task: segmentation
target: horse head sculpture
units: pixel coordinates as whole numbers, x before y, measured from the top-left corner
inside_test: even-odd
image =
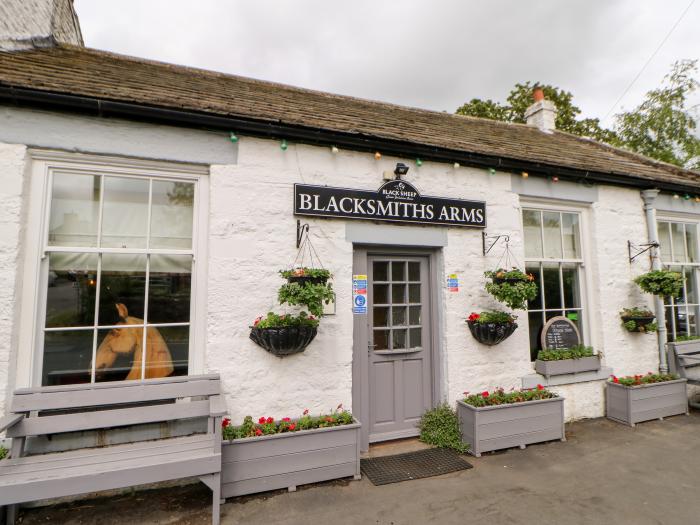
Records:
[[[95,360],[95,372],[111,367],[119,355],[132,355],[133,357],[131,369],[125,380],[141,380],[143,360],[143,326],[136,328],[113,328],[104,339],[97,350]],[[148,327],[146,335],[146,356],[145,363],[146,367],[144,378],[160,378],[169,376],[173,371],[172,356],[165,341],[158,330],[153,327]],[[116,307],[120,320],[116,325],[143,325],[143,320],[128,315],[127,307],[121,303],[117,303]]]

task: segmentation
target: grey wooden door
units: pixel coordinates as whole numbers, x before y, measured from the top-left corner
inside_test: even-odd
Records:
[[[370,256],[368,262],[368,334],[369,440],[374,442],[418,435],[416,424],[421,414],[432,405],[431,328],[429,258],[417,256]]]

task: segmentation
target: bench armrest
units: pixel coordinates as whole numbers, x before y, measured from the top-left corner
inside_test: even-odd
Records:
[[[211,395],[210,398],[210,417],[221,417],[227,413],[227,409],[225,403],[220,395]]]
[[[0,432],[4,431],[10,427],[11,427],[23,419],[26,415],[19,413],[12,413],[7,415],[0,419]]]

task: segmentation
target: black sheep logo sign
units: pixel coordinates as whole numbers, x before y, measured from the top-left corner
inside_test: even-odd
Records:
[[[414,186],[408,182],[400,180],[385,182],[376,192],[371,191],[298,184],[294,185],[294,215],[344,218],[451,226],[485,228],[486,224],[485,202],[467,200],[422,196]]]

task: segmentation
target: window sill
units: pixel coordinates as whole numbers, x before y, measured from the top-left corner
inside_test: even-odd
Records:
[[[538,374],[532,374],[521,377],[523,389],[534,388],[539,384],[545,386],[556,386],[602,380],[606,380],[613,374],[613,369],[609,367],[602,367],[597,371],[586,372],[551,376],[548,380],[545,376]]]

